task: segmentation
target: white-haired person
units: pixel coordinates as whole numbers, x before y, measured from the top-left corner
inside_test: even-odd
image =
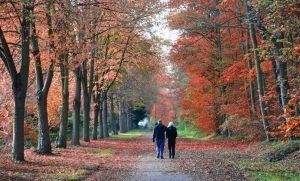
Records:
[[[168,140],[169,157],[170,158],[174,159],[175,155],[175,150],[176,140],[177,134],[177,130],[173,122],[171,122],[173,121],[169,122],[166,133],[166,136]]]

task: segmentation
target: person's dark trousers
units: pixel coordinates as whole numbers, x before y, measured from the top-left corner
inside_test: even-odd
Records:
[[[169,158],[172,158],[170,157],[174,158],[175,156],[175,142],[173,141],[169,141],[168,144],[169,154]]]
[[[163,154],[164,150],[165,139],[156,139],[156,142],[158,150],[158,154],[159,154],[161,158],[163,158]]]

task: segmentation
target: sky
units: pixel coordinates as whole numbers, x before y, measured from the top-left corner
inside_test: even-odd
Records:
[[[167,9],[160,14],[155,17],[155,21],[156,21],[155,25],[152,29],[152,33],[163,40],[170,41],[170,43],[175,43],[175,42],[179,37],[179,31],[173,30],[171,30],[168,26],[167,17],[169,13],[169,12]],[[162,49],[165,55],[166,54],[170,51],[171,46],[166,45],[162,45]]]

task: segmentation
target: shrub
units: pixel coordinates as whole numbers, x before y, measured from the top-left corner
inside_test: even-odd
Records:
[[[259,121],[251,120],[241,117],[234,115],[233,116],[229,116],[226,120],[219,128],[221,132],[222,135],[227,136],[235,136],[242,139],[249,140],[263,140],[264,138],[264,133],[262,125]]]

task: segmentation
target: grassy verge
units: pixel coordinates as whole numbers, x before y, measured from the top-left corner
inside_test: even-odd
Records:
[[[135,139],[142,136],[144,134],[145,130],[132,130],[126,133],[120,133],[117,135],[110,135],[109,139],[120,139],[122,140]]]
[[[204,137],[208,135],[207,134],[203,132],[202,132],[198,129],[190,125],[186,124],[182,122],[180,122],[177,127],[178,135],[183,138],[187,138],[192,139],[199,140]]]
[[[290,162],[292,163],[284,162],[270,163],[270,162],[260,158],[251,158],[253,159],[239,160],[238,163],[238,167],[243,170],[255,180],[260,181],[299,181],[300,179],[300,172],[296,170],[298,169],[296,163]]]
[[[291,146],[294,144],[299,144],[299,139],[298,141],[278,142],[268,143],[262,142],[259,146],[260,154],[254,157],[244,157],[246,158],[240,157],[237,161],[237,166],[249,175],[253,180],[262,181],[300,181],[300,166],[299,159],[293,158],[289,156],[284,157],[283,160],[270,162],[269,155],[271,153]]]
[[[44,174],[42,177],[42,179],[51,180],[76,180],[80,179],[80,178],[86,171],[83,169],[76,170],[74,169],[60,169],[62,170],[58,170],[51,172],[53,173],[48,174]]]

